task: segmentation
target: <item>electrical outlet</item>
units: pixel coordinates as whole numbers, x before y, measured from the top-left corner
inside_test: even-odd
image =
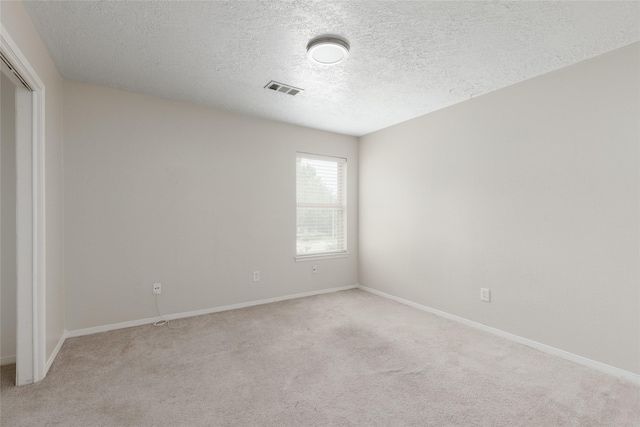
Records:
[[[318,270],[318,269],[317,265],[313,265],[312,268],[312,272],[313,274],[317,274]]]
[[[161,283],[157,283],[153,284],[153,294],[156,295],[161,294]]]
[[[254,271],[253,274],[253,280],[254,282],[258,282],[260,279],[260,271]]]
[[[490,296],[491,292],[489,289],[485,288],[481,288],[481,292],[480,296],[481,300],[486,302],[490,302]]]

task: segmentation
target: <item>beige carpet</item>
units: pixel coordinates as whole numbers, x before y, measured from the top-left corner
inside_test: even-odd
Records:
[[[185,319],[186,327],[179,329],[143,326],[67,340],[46,379],[38,384],[18,388],[11,385],[16,365],[2,369],[1,426],[8,426],[453,426],[566,426],[640,426],[640,387],[584,367],[358,290],[353,290]]]

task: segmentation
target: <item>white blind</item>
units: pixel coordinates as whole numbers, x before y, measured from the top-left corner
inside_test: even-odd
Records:
[[[346,160],[342,158],[328,157],[302,153],[298,153],[296,163],[297,237],[297,256],[346,252]]]

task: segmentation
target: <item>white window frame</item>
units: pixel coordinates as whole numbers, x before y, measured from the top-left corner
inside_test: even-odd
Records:
[[[296,252],[296,256],[294,257],[297,262],[321,259],[327,259],[348,257],[350,253],[348,251],[348,240],[347,236],[348,224],[348,203],[347,180],[347,159],[341,157],[324,155],[302,152],[296,152],[296,162],[300,158],[333,162],[339,163],[343,165],[342,189],[343,199],[341,204],[343,211],[343,219],[342,236],[344,244],[342,249],[323,252],[316,252],[308,254],[298,254],[298,228],[297,213],[299,206],[297,198],[297,188],[298,182],[296,170]]]

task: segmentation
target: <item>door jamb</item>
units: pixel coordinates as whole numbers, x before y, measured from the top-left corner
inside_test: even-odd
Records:
[[[31,165],[32,184],[28,191],[32,194],[26,195],[31,198],[32,218],[31,225],[32,251],[21,261],[31,266],[29,277],[18,277],[18,292],[25,287],[31,287],[32,300],[19,302],[18,311],[22,307],[32,313],[32,330],[24,332],[23,340],[27,339],[31,344],[32,356],[32,378],[25,378],[21,385],[40,381],[45,377],[50,364],[46,362],[45,285],[45,183],[44,179],[45,167],[44,157],[45,153],[45,86],[34,69],[13,40],[4,26],[0,23],[0,51],[32,91]],[[20,233],[17,237],[18,245],[21,238]],[[16,363],[20,362],[18,353]]]

